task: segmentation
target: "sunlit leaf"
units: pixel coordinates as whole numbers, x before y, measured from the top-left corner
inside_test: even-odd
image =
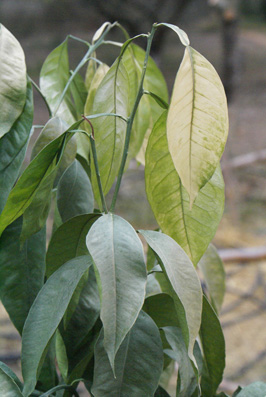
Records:
[[[84,108],[87,96],[87,89],[86,89],[84,81],[82,77],[79,73],[77,73],[72,81],[70,85],[70,91],[72,95],[74,102],[74,106],[76,113],[76,119],[80,119],[82,115],[83,113],[84,115]]]
[[[92,257],[97,269],[96,275],[99,286],[101,301],[101,319],[103,323],[104,331],[104,345],[108,355],[112,367],[114,370],[114,362],[116,354],[125,337],[133,325],[142,307],[145,295],[146,279],[146,269],[144,258],[143,248],[139,238],[130,224],[123,219],[113,214],[104,215],[95,222],[89,231],[86,239],[88,250]]]
[[[224,199],[224,185],[220,167],[216,171],[210,180],[200,191],[191,210],[188,194],[182,184],[174,166],[168,147],[166,135],[166,120],[167,114],[165,111],[155,125],[149,140],[146,155],[145,179],[147,196],[156,219],[162,231],[170,236],[177,241],[190,257],[195,265],[206,250],[215,233],[221,219],[223,213]]]
[[[25,57],[22,48],[14,36],[0,23],[0,74],[1,78],[0,83],[0,101],[1,105],[0,120],[0,138],[9,131],[16,120],[22,112],[26,101],[26,91],[27,83]]]
[[[185,31],[184,31],[177,26],[173,24],[167,23],[159,23],[158,26],[165,26],[171,29],[178,35],[181,42],[184,46],[188,46],[190,43],[189,39]]]
[[[95,397],[114,396],[153,396],[156,390],[161,372],[163,367],[163,351],[159,331],[154,323],[146,313],[141,312],[132,328],[121,345],[117,353],[115,361],[115,379],[105,350],[103,332],[101,334],[97,342],[95,349],[95,361],[94,376],[92,392]]]
[[[88,269],[92,263],[90,256],[82,256],[74,259],[66,263],[51,276],[41,290],[31,308],[24,327],[22,337],[22,371],[24,382],[23,394],[27,396],[33,391],[37,381],[38,375],[42,365],[44,356],[49,343],[55,332],[65,312],[76,287],[82,276]]]
[[[226,285],[225,287],[225,271],[223,263],[215,247],[211,243],[210,245],[198,264],[199,268],[202,272],[204,277],[204,281],[206,282],[207,288],[211,298],[211,301],[218,313],[220,312],[224,297]]]
[[[191,207],[198,194],[200,189],[206,184],[213,174],[219,163],[226,142],[228,131],[228,119],[226,99],[223,86],[217,73],[211,64],[200,54],[191,47],[187,47],[185,51],[184,57],[176,77],[167,119],[167,135],[169,148],[173,161],[175,167],[181,179],[183,185],[189,194]]]
[[[140,232],[146,240],[149,246],[153,249],[160,261],[166,276],[172,287],[179,299],[184,310],[183,319],[180,318],[180,325],[188,350],[189,357],[194,361],[193,352],[193,347],[200,328],[202,304],[202,292],[200,282],[194,267],[187,255],[179,245],[170,237],[162,233],[154,231],[147,231],[141,230]]]
[[[109,66],[103,63],[96,70],[88,89],[88,95],[86,99],[84,111],[85,115],[90,115],[92,111],[93,103],[96,92],[101,82],[110,68],[109,67]]]
[[[9,193],[15,183],[25,156],[33,119],[33,105],[32,90],[30,82],[28,82],[27,89],[27,96],[25,105],[23,111],[10,130],[0,140],[0,156],[1,160],[0,165],[0,214],[7,199]]]

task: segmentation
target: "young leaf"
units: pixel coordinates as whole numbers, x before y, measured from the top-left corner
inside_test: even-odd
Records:
[[[1,160],[0,167],[0,214],[3,209],[10,191],[15,183],[25,156],[33,119],[33,103],[31,83],[28,81],[27,88],[27,93],[25,106],[20,116],[15,122],[9,132],[4,135],[0,140],[0,156]]]
[[[188,37],[186,33],[187,32],[185,32],[177,26],[169,23],[160,23],[156,25],[159,26],[165,26],[171,29],[178,35],[181,42],[184,46],[189,46],[190,42]]]
[[[87,246],[97,269],[96,275],[99,286],[101,301],[101,319],[103,323],[104,331],[104,345],[106,350],[113,370],[115,357],[118,350],[125,337],[134,324],[143,304],[145,296],[146,278],[146,269],[142,244],[135,231],[130,224],[118,216],[111,214],[107,214],[98,219],[90,229],[86,239]]]
[[[122,157],[126,130],[126,122],[117,117],[109,116],[104,116],[93,120],[94,134],[98,160],[99,170],[101,177],[102,185],[104,194],[108,193],[117,175],[120,165]],[[100,113],[116,113],[125,117],[128,117],[128,97],[129,85],[127,72],[122,63],[116,61],[104,77],[96,92],[93,105],[93,114]],[[98,188],[97,179],[94,167],[92,165],[92,184],[95,197],[99,204],[100,198]]]
[[[24,213],[26,209],[32,202],[36,194],[41,187],[47,183],[47,179],[50,180],[50,176],[58,166],[64,146],[74,133],[66,132],[50,143],[36,156],[23,173],[9,195],[8,199],[0,218],[0,236],[6,227]],[[46,194],[43,202],[46,203],[47,199]],[[39,214],[35,215],[39,217]]]
[[[0,376],[1,392],[4,397],[23,397],[23,395],[20,390],[18,386],[15,382],[13,378],[9,376],[10,375],[6,372],[0,367]]]
[[[92,111],[93,105],[94,100],[96,92],[99,86],[106,74],[109,70],[109,66],[103,63],[97,69],[90,84],[88,91],[88,95],[86,99],[84,111],[85,115],[90,115]],[[90,129],[89,132],[91,132]]]
[[[82,276],[88,269],[92,263],[90,256],[83,256],[74,259],[66,263],[51,276],[41,290],[32,306],[24,326],[22,337],[22,372],[24,380],[24,384],[23,393],[26,397],[30,395],[34,389],[43,361],[44,355],[49,343],[55,332],[66,310],[72,296]]]
[[[42,67],[40,74],[40,88],[48,103],[54,115],[57,109],[61,95],[70,77],[69,69],[68,50],[68,41],[67,39],[51,52],[46,59]],[[56,114],[58,116],[64,120],[69,125],[73,124],[75,120],[72,113],[73,107],[71,100],[70,91],[68,91],[65,96]]]
[[[200,335],[201,343],[204,355],[204,367],[201,380],[201,386],[203,395],[207,397],[212,397],[215,393],[222,380],[224,368],[225,368],[225,341],[220,323],[214,311],[205,296],[203,296],[203,300],[202,321],[200,331]]]
[[[22,227],[22,217],[14,222],[5,230],[0,239],[0,294],[1,300],[9,315],[14,325],[21,335],[27,315],[34,300],[44,283],[45,265],[46,239],[46,230],[44,228],[38,233],[29,238],[21,249],[19,240]]]
[[[26,92],[27,82],[25,58],[24,53],[19,43],[13,35],[0,23],[0,74],[1,78],[0,83],[0,101],[1,105],[0,120],[0,138],[4,136],[9,131],[16,120],[22,112],[26,101]]]
[[[132,328],[126,336],[117,353],[115,361],[115,371],[116,377],[115,379],[105,350],[103,333],[102,331],[95,347],[95,363],[92,393],[95,397],[114,396],[154,396],[163,367],[163,351],[159,331],[154,323],[146,313],[141,312]]]
[[[194,395],[194,393],[198,386],[198,382],[191,362],[188,356],[186,346],[180,329],[176,327],[164,327],[163,330],[165,334],[167,340],[172,349],[164,351],[173,359],[178,363],[178,382],[177,397],[190,397]]]
[[[225,292],[225,279],[226,277],[223,263],[215,247],[211,243],[207,250],[201,259],[198,264],[199,268],[202,272],[207,286],[208,291],[210,295],[212,304],[219,314],[223,301]]]
[[[188,257],[181,247],[170,237],[162,233],[153,231],[147,231],[141,230],[140,232],[144,237],[150,247],[154,250],[162,265],[165,274],[182,305],[185,313],[185,317],[188,331],[188,335],[186,335],[184,328],[187,328],[181,325],[185,341],[187,345],[189,357],[193,360],[193,347],[200,328],[202,304],[202,292],[200,283],[197,274],[193,265]]]
[[[65,222],[69,219],[75,216],[79,215],[93,212],[94,204],[94,199],[91,185],[90,180],[86,172],[82,166],[76,159],[66,170],[59,181],[57,192],[57,204],[60,215],[63,222]]]
[[[156,219],[162,231],[172,237],[184,249],[195,265],[206,250],[215,233],[221,219],[223,213],[224,199],[224,185],[220,167],[216,171],[211,179],[200,191],[191,210],[190,208],[189,197],[179,178],[170,155],[166,135],[166,121],[167,113],[164,112],[155,125],[149,139],[146,154],[145,179],[147,196]]]
[[[200,54],[191,47],[186,47],[185,54],[176,77],[167,119],[167,135],[169,148],[175,168],[179,175],[182,183],[189,195],[191,207],[200,190],[210,179],[218,165],[226,142],[228,131],[228,119],[226,99],[223,86],[217,73],[211,64]]]
[[[86,236],[91,226],[101,215],[99,214],[83,214],[70,219],[59,227],[53,235],[48,248],[46,258],[46,276],[49,277],[61,266],[66,262],[78,256],[87,255],[88,251],[86,245]]]

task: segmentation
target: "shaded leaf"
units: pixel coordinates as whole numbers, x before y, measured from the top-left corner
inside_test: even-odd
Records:
[[[170,397],[170,395],[160,386],[159,386],[156,391],[154,395],[154,397]]]
[[[23,397],[23,395],[20,390],[18,386],[15,382],[13,378],[9,376],[10,375],[6,372],[0,367],[0,376],[1,392],[4,397]]]
[[[40,87],[54,115],[56,110],[57,110],[56,114],[70,125],[74,123],[75,120],[72,112],[73,110],[73,106],[71,100],[70,89],[66,94],[58,110],[57,109],[61,95],[70,77],[69,69],[68,50],[68,41],[67,39],[52,51],[45,60],[40,72]]]
[[[177,314],[184,318],[179,320],[188,350],[189,357],[194,361],[193,352],[193,347],[200,328],[202,304],[202,292],[200,283],[196,272],[193,265],[188,257],[181,247],[170,237],[162,233],[154,231],[147,231],[141,230],[140,232],[144,237],[148,244],[155,252],[163,268],[165,274],[180,302],[184,311]]]
[[[228,119],[226,98],[223,86],[217,73],[211,64],[200,54],[191,47],[186,47],[185,54],[176,77],[167,119],[167,135],[169,148],[173,161],[175,167],[181,179],[183,185],[189,194],[191,207],[199,191],[209,180],[218,166],[226,142],[228,131]]]
[[[218,313],[220,312],[224,297],[226,287],[225,282],[226,275],[223,263],[215,247],[211,243],[207,250],[199,262],[198,265],[203,274],[211,300],[211,302]]]
[[[202,394],[207,397],[212,397],[215,393],[220,383],[221,383],[225,366],[225,342],[220,322],[211,306],[205,296],[203,296],[203,300],[202,321],[200,331],[200,336],[202,348],[204,355],[204,366],[201,381]]]
[[[66,170],[62,176],[59,182],[57,192],[57,204],[60,215],[63,222],[65,222],[69,219],[75,216],[79,215],[93,212],[94,204],[94,199],[91,184],[86,172],[81,165],[76,159]]]
[[[20,390],[22,390],[23,386],[23,385],[15,373],[4,363],[0,361],[0,371],[2,371],[4,372],[16,383]]]
[[[147,196],[152,209],[158,223],[162,231],[170,236],[177,241],[190,257],[195,265],[206,250],[215,233],[221,219],[223,213],[224,199],[224,185],[220,167],[216,171],[210,180],[200,191],[194,203],[192,209],[190,209],[189,196],[182,184],[174,166],[168,147],[166,135],[166,120],[167,114],[165,111],[155,125],[149,139],[146,155],[145,180]]]
[[[21,335],[27,315],[34,300],[39,291],[42,287],[44,282],[45,264],[46,240],[46,230],[44,228],[38,233],[29,238],[21,248],[19,239],[22,227],[22,217],[14,222],[5,230],[0,239],[0,294],[1,300],[9,315],[14,325]]]
[[[3,209],[9,193],[15,183],[25,156],[33,118],[33,105],[32,90],[30,82],[28,81],[26,102],[23,111],[10,130],[0,140],[0,156],[1,160],[0,167],[0,214]]]
[[[96,275],[99,286],[101,301],[101,312],[100,316],[103,323],[104,331],[104,345],[108,355],[112,367],[114,370],[114,362],[116,354],[125,337],[135,322],[143,304],[145,296],[146,278],[146,269],[144,258],[143,248],[139,238],[130,224],[123,219],[113,214],[107,214],[98,219],[90,229],[86,239],[87,246],[97,269]]]
[[[16,38],[0,23],[0,74],[1,78],[0,83],[0,101],[1,105],[0,120],[0,138],[9,131],[16,120],[22,112],[26,101],[26,90],[27,82],[25,58],[23,50]]]
[[[168,295],[164,293],[160,293],[160,294],[148,297],[145,301],[143,309],[153,320],[159,328],[170,326],[175,326],[175,327],[179,326],[179,322],[177,314],[175,308],[173,299]]]
[[[72,95],[74,101],[75,115],[76,119],[80,119],[82,115],[83,113],[84,115],[84,108],[87,96],[87,90],[84,82],[82,76],[78,73],[77,73],[72,81],[70,85],[70,91]]]
[[[95,397],[114,396],[142,396],[153,397],[157,387],[159,379],[163,366],[163,351],[159,331],[154,323],[146,313],[141,312],[134,325],[119,348],[115,361],[115,371],[116,377],[115,379],[104,347],[103,331],[100,335],[95,348],[95,361],[94,376],[92,392]]]
[[[70,219],[59,227],[53,235],[48,248],[46,258],[46,274],[48,278],[55,271],[66,262],[78,256],[87,255],[88,251],[86,245],[86,236],[91,226],[102,214],[83,214]]]
[[[28,396],[34,390],[47,348],[65,312],[77,285],[85,271],[89,268],[92,262],[90,256],[82,256],[74,259],[66,263],[51,276],[41,290],[31,308],[24,327],[22,337],[22,371],[24,382],[23,395]]]

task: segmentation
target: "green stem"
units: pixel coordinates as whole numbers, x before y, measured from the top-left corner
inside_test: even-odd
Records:
[[[72,392],[72,393],[75,397],[79,397],[79,395],[77,391],[75,390],[73,386],[69,385],[60,385],[51,389],[43,394],[40,395],[40,397],[47,397],[51,395],[53,393],[60,390],[68,390]]]
[[[98,187],[100,195],[102,206],[103,209],[106,214],[108,213],[108,209],[107,208],[103,191],[102,186],[99,169],[97,155],[95,142],[94,137],[94,129],[92,124],[89,119],[84,116],[83,115],[84,120],[88,122],[91,128],[92,132],[90,136],[90,140],[92,151],[93,158],[95,169],[97,180]]]
[[[52,117],[52,112],[50,107],[45,97],[36,83],[29,77],[31,83],[42,98],[47,108],[49,115],[49,117]]]
[[[148,35],[147,44],[144,62],[138,90],[134,105],[131,113],[129,119],[128,117],[125,143],[121,163],[118,175],[114,193],[110,209],[111,212],[114,212],[115,206],[121,183],[124,170],[126,163],[128,152],[131,132],[133,124],[134,118],[136,114],[139,103],[144,92],[143,85],[144,80],[146,72],[152,41],[157,27],[154,24],[152,27],[151,33]]]
[[[101,45],[104,40],[105,37],[110,30],[115,26],[116,26],[116,23],[109,25],[98,40],[93,44],[90,47],[73,72],[70,77],[59,99],[58,104],[55,110],[54,114],[56,114],[65,96],[68,89],[75,76],[79,71],[86,63],[89,59],[91,54]]]

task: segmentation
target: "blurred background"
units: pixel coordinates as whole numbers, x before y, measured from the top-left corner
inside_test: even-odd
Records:
[[[238,384],[244,385],[257,380],[266,381],[266,211],[266,0],[258,0],[107,0],[0,0],[0,20],[19,40],[25,52],[29,75],[37,82],[41,66],[49,52],[64,40],[68,33],[89,41],[96,29],[105,21],[118,21],[133,35],[149,31],[153,22],[168,22],[176,24],[188,33],[192,46],[204,55],[215,67],[223,80],[228,98],[230,123],[230,135],[222,161],[226,188],[226,204],[224,217],[218,230],[214,241],[225,263],[227,278],[227,291],[221,318],[227,345],[227,363],[224,386],[229,392]],[[117,210],[136,227],[155,227],[156,223],[145,197],[143,170],[132,164],[124,180]],[[155,37],[153,56],[161,68],[170,89],[182,58],[183,50],[175,34],[168,30],[160,30],[160,34]],[[19,337],[9,321],[4,309],[0,306],[0,359],[19,372]],[[35,94],[35,124],[43,124],[47,121],[48,115],[40,97]],[[71,65],[75,66],[84,52],[84,45],[70,40],[70,50]],[[114,60],[113,48],[105,46],[99,55],[109,64]],[[119,31],[112,33],[114,40],[124,40]]]

